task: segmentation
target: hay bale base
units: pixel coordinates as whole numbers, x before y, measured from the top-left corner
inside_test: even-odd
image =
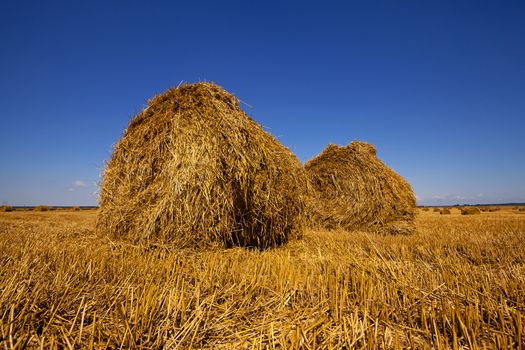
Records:
[[[307,181],[300,163],[292,153],[241,110],[237,99],[219,86],[209,83],[185,84],[171,89],[149,101],[147,108],[135,117],[114,149],[113,155],[104,172],[99,201],[100,205],[97,222],[97,231],[102,234],[134,242],[151,241],[174,244],[180,247],[198,247],[216,245],[257,247],[261,249],[285,243],[289,238],[301,236],[304,225],[304,204]]]
[[[307,162],[304,166],[312,189],[308,204],[309,219],[311,225],[328,229],[342,228],[348,230],[366,230],[390,234],[395,233],[407,234],[415,231],[414,219],[417,211],[415,196],[409,184],[399,175],[389,168],[377,158],[375,147],[367,143],[355,141],[345,147],[330,145],[319,155]]]

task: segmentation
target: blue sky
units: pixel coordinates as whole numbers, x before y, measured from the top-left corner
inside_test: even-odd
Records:
[[[525,201],[525,3],[520,1],[257,1],[167,1],[13,2],[0,3],[0,202],[16,205],[95,205],[100,171],[130,119],[144,107],[148,98],[180,83],[207,80],[217,82],[245,102],[244,109],[297,154],[302,162],[319,153],[329,142],[344,145],[353,140],[365,140],[377,146],[379,157],[411,183],[421,204],[444,204]]]

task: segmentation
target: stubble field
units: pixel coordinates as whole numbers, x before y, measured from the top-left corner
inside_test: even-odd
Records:
[[[418,233],[411,236],[383,236],[358,232],[331,232],[309,231],[301,241],[294,241],[280,248],[262,252],[240,248],[202,251],[177,249],[170,246],[135,246],[94,235],[96,211],[0,212],[0,345],[4,348],[131,348],[290,349],[419,348],[423,349],[482,348],[522,349],[525,336],[525,212],[503,207],[495,212],[486,211],[479,215],[462,215],[454,208],[449,215],[420,210],[416,221]]]

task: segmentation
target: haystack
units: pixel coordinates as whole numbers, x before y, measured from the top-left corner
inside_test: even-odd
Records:
[[[348,230],[360,229],[381,231],[385,233],[412,233],[414,229],[414,220],[416,213],[416,200],[410,185],[399,175],[389,168],[377,158],[375,147],[367,143],[355,141],[345,147],[330,144],[322,153],[306,163],[304,167],[307,173],[313,192],[308,203],[308,209],[312,223],[327,229],[342,228]]]
[[[450,215],[451,213],[450,209],[446,208],[443,208],[440,212],[441,215]]]
[[[52,209],[48,206],[44,205],[39,205],[33,208],[34,211],[39,211],[43,212],[44,211],[48,211]]]
[[[466,207],[461,210],[461,214],[464,215],[476,215],[481,214],[481,210],[479,208],[475,207]]]
[[[216,241],[226,246],[250,246],[262,249],[284,243],[291,237],[301,235],[304,224],[306,177],[299,161],[292,153],[240,109],[238,100],[222,88],[211,83],[183,84],[151,99],[146,109],[133,119],[117,144],[104,172],[99,201],[100,207],[97,222],[97,231],[112,237],[138,242],[146,240],[165,243],[170,242],[181,247],[209,245]]]

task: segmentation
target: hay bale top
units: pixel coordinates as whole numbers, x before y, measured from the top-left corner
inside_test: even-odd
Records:
[[[328,229],[341,227],[348,230],[378,228],[385,232],[396,233],[408,233],[406,227],[412,226],[416,212],[416,203],[414,194],[410,186],[406,181],[377,158],[375,147],[369,143],[354,141],[346,146],[330,145],[319,155],[307,162],[304,166],[313,189],[313,194],[309,202],[309,210],[313,221]],[[402,221],[403,225],[395,224]],[[398,229],[403,226],[403,230]]]
[[[104,172],[99,201],[100,207],[97,223],[97,230],[112,237],[135,241],[150,240],[174,243],[178,246],[201,246],[220,241],[227,246],[237,245],[264,248],[283,243],[290,237],[301,233],[306,179],[300,163],[294,155],[241,110],[237,99],[222,88],[212,83],[182,84],[151,99],[146,109],[131,121],[122,138],[117,144]]]

